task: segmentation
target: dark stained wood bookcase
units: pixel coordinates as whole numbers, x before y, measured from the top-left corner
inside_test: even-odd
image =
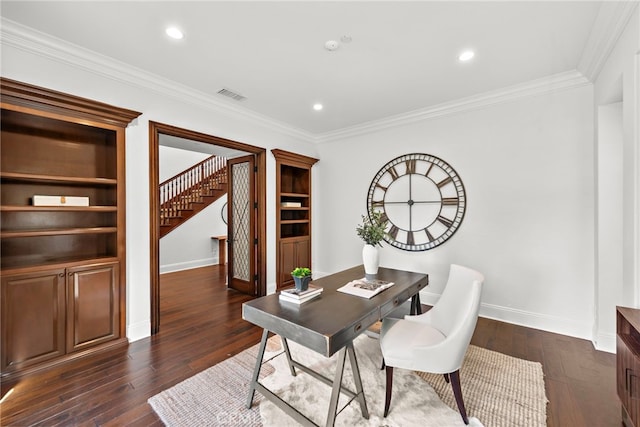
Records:
[[[0,369],[4,378],[17,377],[102,350],[126,344],[125,319],[125,128],[139,113],[3,78],[0,82],[1,125],[0,144],[0,211],[1,215],[0,250],[2,333]],[[87,197],[90,206],[33,206],[34,195]]]
[[[273,149],[272,152],[276,160],[276,227],[277,231],[276,242],[277,290],[294,286],[293,278],[290,273],[295,267],[311,267],[311,169],[318,159],[293,153],[278,149]]]

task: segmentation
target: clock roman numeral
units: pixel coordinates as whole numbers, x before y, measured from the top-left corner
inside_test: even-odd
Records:
[[[396,167],[392,167],[388,169],[388,171],[391,176],[393,181],[394,181],[399,178],[399,175],[395,168]]]
[[[371,202],[371,206],[375,208],[383,208],[384,206],[384,200],[379,200],[375,201],[375,200]]]
[[[437,218],[437,220],[447,227],[451,227],[453,225],[453,221],[440,215]]]
[[[407,174],[415,174],[416,170],[416,160],[414,159],[409,159],[411,160],[406,160],[405,165],[406,163],[406,170]]]
[[[424,229],[424,230],[427,236],[428,241],[433,241],[434,239],[433,235],[431,234],[427,228]]]
[[[385,191],[389,188],[382,185],[378,182],[376,182],[375,185],[377,188],[382,189],[380,190],[387,192]]]
[[[436,184],[438,188],[442,188],[443,187],[452,181],[452,178],[450,177],[448,177],[444,179],[443,180]]]
[[[382,212],[381,217],[380,216],[381,221],[386,223],[387,221],[388,223],[388,217],[386,213],[387,212]]]
[[[394,225],[393,224],[388,233],[390,237],[392,237],[395,241],[397,238],[397,236],[399,229]]]
[[[409,245],[413,246],[415,242],[414,237],[413,231],[408,231],[407,234],[407,245]]]
[[[433,163],[430,163],[428,168],[424,175],[428,177],[429,174],[434,165]]]
[[[442,204],[445,206],[454,206],[458,204],[459,200],[457,197],[450,197],[448,198],[443,198],[442,200]]]

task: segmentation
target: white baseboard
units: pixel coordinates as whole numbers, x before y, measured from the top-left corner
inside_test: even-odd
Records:
[[[133,342],[151,336],[151,324],[150,320],[145,320],[140,322],[138,322],[127,326],[127,337],[129,342]]]
[[[202,267],[212,265],[216,265],[218,262],[217,258],[208,258],[178,263],[161,265],[159,269],[160,274],[179,271]]]
[[[611,333],[598,333],[595,338],[594,343],[593,341],[594,347],[598,350],[616,354],[616,335]]]
[[[592,325],[586,325],[573,320],[555,316],[551,316],[489,304],[483,303],[480,308],[479,316],[513,324],[578,338],[585,339],[591,341],[593,337],[591,329]],[[434,305],[441,295],[423,291],[420,292],[421,304]]]

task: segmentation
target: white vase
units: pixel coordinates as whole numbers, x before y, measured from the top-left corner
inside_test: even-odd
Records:
[[[379,255],[377,247],[369,244],[364,244],[362,255],[363,259],[363,263],[365,271],[365,276],[366,280],[372,280],[376,279],[377,274],[379,265]]]

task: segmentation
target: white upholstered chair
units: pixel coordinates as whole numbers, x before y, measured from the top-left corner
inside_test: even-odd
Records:
[[[483,275],[472,269],[453,264],[450,268],[447,284],[440,298],[432,309],[420,315],[407,316],[403,319],[384,318],[381,329],[380,343],[386,369],[386,394],[384,416],[388,414],[392,392],[393,368],[407,369],[425,372],[443,374],[446,381],[451,383],[458,407],[465,424],[469,424],[461,392],[459,370],[472,337],[478,318],[481,290],[484,279]]]

